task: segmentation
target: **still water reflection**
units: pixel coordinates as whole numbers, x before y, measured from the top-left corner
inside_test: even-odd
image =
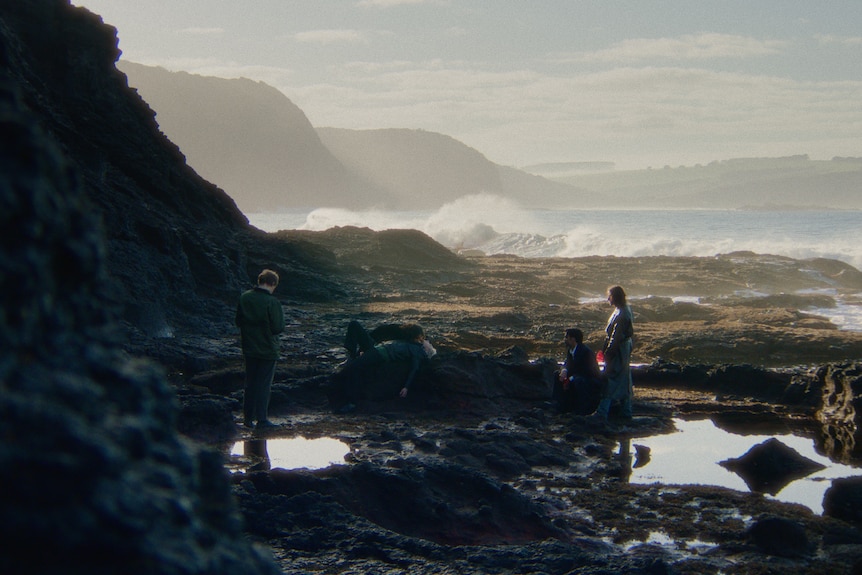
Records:
[[[277,468],[288,469],[320,469],[345,462],[345,457],[350,451],[349,446],[344,442],[331,438],[308,439],[301,437],[294,438],[258,439],[236,442],[231,449],[231,466],[238,471],[246,471],[265,470]]]
[[[824,465],[823,469],[790,483],[773,496],[766,496],[780,501],[803,504],[819,514],[823,511],[822,502],[825,491],[831,486],[831,479],[862,475],[862,469],[833,462],[829,458],[816,453],[813,439],[790,435],[737,435],[718,428],[711,420],[676,420],[674,422],[679,432],[632,440],[630,447],[624,442],[619,446],[623,454],[629,448],[633,465],[629,482],[637,484],[697,484],[719,486],[745,492],[749,491],[749,487],[739,475],[719,465],[721,461],[741,457],[752,447],[774,437],[803,456]],[[647,446],[650,452],[648,460],[638,465],[635,444]]]

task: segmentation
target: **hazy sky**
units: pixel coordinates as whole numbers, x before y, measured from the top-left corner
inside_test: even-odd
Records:
[[[814,159],[862,155],[862,0],[520,0],[72,0],[96,12],[117,28],[124,60],[207,75],[252,78],[276,86],[304,111],[313,125],[360,129],[417,128],[449,135],[478,150],[495,163],[517,166],[546,162],[614,161],[620,169],[688,165],[736,157],[808,154]]]

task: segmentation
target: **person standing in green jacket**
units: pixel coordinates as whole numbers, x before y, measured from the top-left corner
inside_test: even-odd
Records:
[[[272,295],[279,282],[278,273],[265,268],[259,275],[257,286],[241,294],[236,313],[236,323],[241,333],[241,343],[245,364],[245,384],[243,406],[244,426],[263,428],[275,426],[268,418],[268,411],[271,387],[280,350],[278,336],[284,329],[284,317],[281,303]]]

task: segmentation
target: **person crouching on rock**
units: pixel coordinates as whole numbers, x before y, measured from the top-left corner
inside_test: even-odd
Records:
[[[593,412],[598,405],[602,377],[595,354],[583,341],[583,331],[576,328],[568,328],[565,333],[566,357],[563,368],[558,372],[554,387],[553,395],[558,411],[562,413],[573,412],[579,415],[585,415]]]
[[[353,410],[368,385],[370,378],[383,366],[397,364],[405,365],[408,369],[406,377],[398,395],[403,398],[407,397],[411,385],[421,366],[437,352],[426,339],[423,328],[417,324],[401,324],[396,328],[391,325],[383,330],[379,329],[369,334],[360,323],[353,319],[348,326],[345,344],[350,357],[337,377],[329,400],[337,412],[345,413]],[[378,343],[374,336],[390,339],[384,343]]]

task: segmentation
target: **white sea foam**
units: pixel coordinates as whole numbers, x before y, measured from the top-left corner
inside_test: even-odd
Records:
[[[535,210],[489,193],[463,197],[434,211],[395,211],[373,210],[356,211],[328,208],[299,212],[249,214],[250,223],[266,231],[285,229],[323,230],[336,226],[353,225],[377,230],[400,228],[419,229],[449,248],[480,250],[488,254],[506,253],[526,257],[567,257],[602,256],[639,257],[656,255],[679,256],[709,256],[737,251],[774,254],[800,259],[820,257],[840,260],[862,268],[862,212],[852,211],[755,212],[728,210],[628,210]]]
[[[510,254],[525,257],[576,257],[599,256],[640,257],[663,255],[708,257],[739,251],[778,255],[797,259],[820,258],[837,259],[862,270],[862,211],[790,211],[680,210],[534,210],[490,193],[462,197],[433,211],[396,211],[374,210],[355,211],[331,208],[247,215],[252,224],[266,231],[289,229],[322,230],[337,226],[358,226],[373,229],[418,229],[453,250],[478,250],[487,254]],[[862,330],[862,302],[836,298],[836,307],[807,311],[827,317],[842,329]],[[691,294],[679,294],[678,301],[684,301]]]
[[[856,303],[843,299],[838,299],[835,307],[829,308],[814,308],[805,312],[825,317],[835,324],[839,329],[849,331],[862,331],[862,306],[859,301],[860,294],[855,295]]]

